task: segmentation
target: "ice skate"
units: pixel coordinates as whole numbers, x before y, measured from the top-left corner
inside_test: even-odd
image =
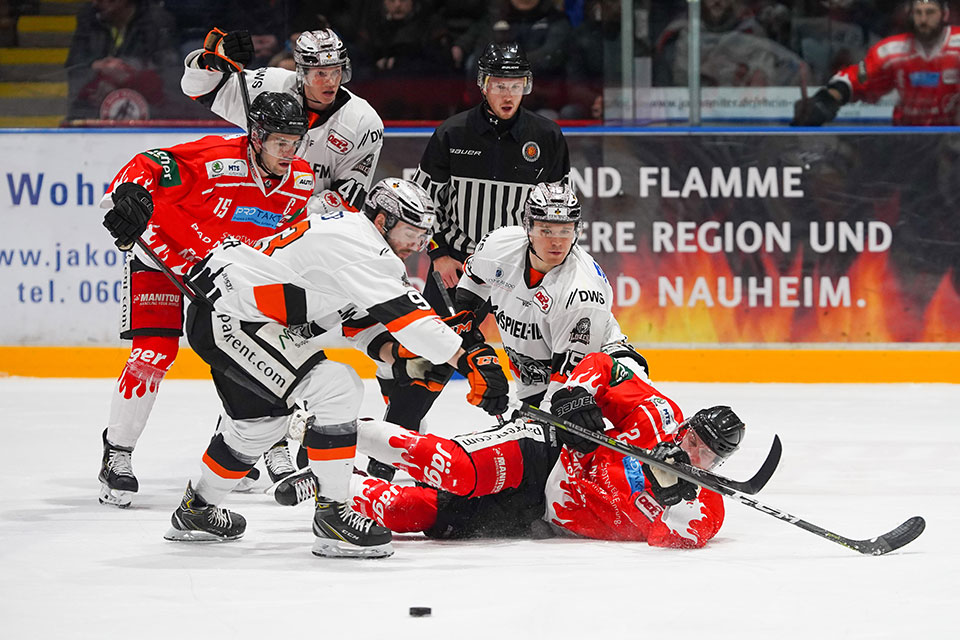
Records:
[[[286,506],[294,506],[304,501],[315,497],[317,488],[317,480],[310,468],[306,468],[289,475],[271,487],[274,492],[274,498],[280,504]]]
[[[107,430],[104,429],[102,436],[104,450],[100,472],[98,478],[101,482],[100,503],[124,508],[129,507],[132,501],[132,495],[138,491],[138,481],[133,472],[131,457],[133,448],[119,447],[112,444],[106,439]]]
[[[372,520],[356,512],[346,503],[339,502],[318,498],[313,523],[313,531],[316,538],[312,550],[312,554],[323,557],[366,558],[385,558],[393,555],[392,540],[392,533]]]
[[[291,460],[286,440],[283,440],[270,448],[264,455],[264,461],[272,483],[275,484],[297,471]]]
[[[171,516],[172,526],[164,536],[165,539],[173,541],[228,541],[240,538],[245,531],[246,522],[242,515],[206,503],[193,489],[192,485],[189,481],[184,496],[180,505]]]
[[[368,475],[385,480],[389,482],[393,480],[397,469],[370,457],[366,471]]]

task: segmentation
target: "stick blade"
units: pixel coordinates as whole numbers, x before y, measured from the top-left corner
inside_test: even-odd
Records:
[[[919,516],[914,516],[889,532],[876,538],[864,541],[858,541],[855,548],[862,553],[872,555],[882,555],[898,549],[913,541],[922,534],[925,528],[925,520]]]

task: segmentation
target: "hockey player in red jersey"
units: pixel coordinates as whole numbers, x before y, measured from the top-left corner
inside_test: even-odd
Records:
[[[852,101],[874,102],[893,90],[899,91],[899,100],[893,111],[893,124],[908,126],[954,126],[960,124],[958,101],[960,97],[960,27],[948,25],[949,9],[945,0],[912,0],[911,5],[912,32],[889,37],[874,45],[860,63],[841,70],[831,78],[827,85],[810,98],[797,101],[792,124],[796,126],[819,126],[834,119],[841,106]]]
[[[306,203],[313,191],[313,174],[308,164],[294,155],[307,129],[307,120],[297,100],[285,94],[269,93],[259,95],[250,108],[249,135],[211,136],[165,149],[153,149],[137,155],[116,175],[100,206],[110,209],[103,220],[120,249],[134,253],[126,262],[120,338],[132,340],[132,351],[114,389],[108,425],[103,434],[104,451],[99,478],[102,484],[100,503],[127,507],[139,486],[131,465],[131,454],[144,429],[161,381],[176,357],[182,329],[183,300],[180,292],[143,250],[133,244],[139,236],[172,272],[180,276],[228,236],[250,243],[287,228],[304,216]]]
[[[534,421],[518,419],[501,427],[447,439],[413,432],[377,420],[360,423],[358,449],[411,474],[417,481],[431,485],[412,487],[394,485],[380,479],[355,476],[353,484],[353,508],[396,532],[421,531],[438,538],[528,536],[555,532],[605,540],[642,541],[657,547],[700,548],[716,535],[724,519],[722,496],[631,458]],[[712,407],[685,421],[678,406],[648,383],[643,358],[627,345],[617,344],[585,357],[553,398],[552,412],[591,430],[604,431],[604,416],[614,425],[606,434],[633,445],[651,449],[658,459],[688,462],[705,469],[714,468],[739,447],[745,426],[729,407]]]

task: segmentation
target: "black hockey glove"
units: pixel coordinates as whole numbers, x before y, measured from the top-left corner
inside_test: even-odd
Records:
[[[679,478],[675,473],[643,463],[642,468],[644,476],[648,478],[651,484],[651,492],[655,500],[661,505],[665,507],[677,504],[682,501],[689,501],[696,498],[698,490],[696,485],[686,480]],[[689,455],[674,442],[660,442],[651,451],[651,456],[660,461],[690,463]]]
[[[395,341],[391,346],[391,353],[394,360],[391,367],[395,382],[400,386],[418,385],[435,392],[440,392],[453,373],[453,367],[447,364],[436,365],[428,360],[413,353]]]
[[[551,398],[551,413],[556,416],[589,430],[602,433],[605,429],[603,416],[592,395],[582,387],[560,388]],[[557,429],[557,438],[561,443],[582,453],[592,453],[599,445],[562,429]]]
[[[112,196],[114,207],[105,214],[103,224],[115,239],[116,246],[122,251],[129,251],[138,239],[146,229],[153,212],[153,203],[151,194],[142,186],[134,183],[122,183],[116,187]]]
[[[469,348],[459,359],[457,363],[457,369],[468,381],[470,385],[470,390],[467,395],[468,402],[484,410],[491,415],[500,415],[507,409],[509,388],[508,382],[502,369],[497,354],[489,344],[481,343]]]
[[[470,310],[463,310],[451,316],[443,318],[443,321],[459,335],[462,337],[462,348],[467,349],[477,344],[482,343],[486,340],[477,325],[475,313]]]
[[[797,100],[794,105],[794,117],[790,124],[794,126],[820,126],[834,119],[843,104],[830,93],[829,89],[825,87],[816,92],[812,98]]]
[[[204,50],[199,59],[200,66],[205,69],[226,72],[240,72],[253,60],[254,50],[252,39],[247,31],[232,31],[227,33],[215,27],[206,35],[203,45]]]
[[[203,305],[211,306],[222,294],[218,288],[214,281],[219,272],[215,274],[207,265],[209,256],[192,267],[184,279],[184,284],[197,295],[197,302]]]

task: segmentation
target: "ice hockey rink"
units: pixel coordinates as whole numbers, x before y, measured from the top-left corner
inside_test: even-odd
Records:
[[[960,424],[957,411],[960,389],[954,385],[659,384],[690,413],[703,405],[731,404],[748,425],[743,449],[722,469],[724,475],[745,479],[760,463],[776,432],[784,446],[780,467],[758,499],[847,537],[868,538],[887,532],[913,514],[925,517],[926,533],[903,549],[882,557],[864,556],[742,505],[727,501],[727,519],[719,535],[700,551],[653,549],[644,544],[565,539],[437,542],[415,535],[397,535],[394,557],[383,560],[330,560],[310,555],[312,506],[282,507],[262,493],[233,495],[228,506],[248,518],[247,534],[240,541],[219,544],[173,543],[161,538],[188,479],[196,474],[219,408],[212,382],[167,380],[133,460],[141,488],[133,507],[123,511],[98,504],[97,473],[112,380],[0,378],[2,464],[0,468],[0,626],[4,638],[483,638],[906,638],[954,638],[960,593],[960,472]],[[464,402],[465,382],[452,382],[428,417],[431,431],[449,435],[488,426],[492,420]],[[363,414],[380,416],[383,404],[369,380]],[[431,617],[410,618],[411,606],[432,607]]]

